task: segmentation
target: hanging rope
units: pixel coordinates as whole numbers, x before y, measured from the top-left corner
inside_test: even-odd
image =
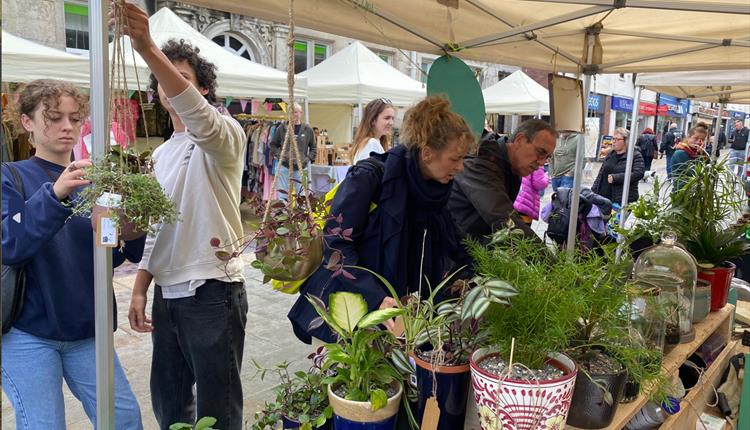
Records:
[[[288,204],[293,204],[292,198],[294,164],[296,161],[297,169],[303,177],[301,192],[303,193],[311,221],[313,220],[312,208],[307,190],[307,183],[306,176],[303,171],[302,164],[297,145],[296,135],[294,129],[294,33],[293,4],[294,0],[289,0],[289,32],[287,41],[288,53],[287,75],[288,95],[289,104],[287,108],[287,121],[286,134],[280,154],[279,164],[280,166],[288,150]],[[264,225],[269,217],[272,199],[268,199],[266,205],[262,221]],[[270,189],[275,190],[277,185],[279,175],[277,171]]]

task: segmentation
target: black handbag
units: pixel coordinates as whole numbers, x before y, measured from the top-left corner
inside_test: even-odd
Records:
[[[18,267],[10,266],[2,264],[2,275],[0,289],[1,295],[0,299],[2,315],[2,334],[7,333],[19,317],[21,313],[24,302],[25,283],[26,279],[24,266]],[[22,180],[18,172],[15,167],[8,163],[2,163],[11,172],[16,189],[24,199],[26,198]]]

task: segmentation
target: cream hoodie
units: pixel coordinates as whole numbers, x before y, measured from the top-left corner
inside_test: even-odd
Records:
[[[157,285],[172,285],[193,280],[217,279],[243,280],[243,264],[240,258],[232,259],[228,265],[218,259],[210,243],[211,238],[216,237],[224,243],[231,243],[242,237],[243,233],[239,210],[245,136],[240,124],[231,117],[223,115],[210,105],[193,86],[189,86],[185,91],[169,100],[175,111],[186,126],[186,132],[175,134],[155,150],[153,155],[155,175],[169,197],[176,205],[180,220],[172,224],[156,226],[158,231],[147,238],[143,256],[138,268],[150,271]]]

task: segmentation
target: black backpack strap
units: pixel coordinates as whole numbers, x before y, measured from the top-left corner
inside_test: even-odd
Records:
[[[13,177],[16,190],[18,191],[25,200],[26,198],[23,181],[17,169],[11,163],[7,162],[3,162],[2,165],[6,167],[10,172]]]

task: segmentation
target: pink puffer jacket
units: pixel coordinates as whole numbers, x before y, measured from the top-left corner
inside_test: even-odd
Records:
[[[523,177],[519,193],[514,203],[514,207],[517,212],[524,214],[535,220],[539,219],[540,203],[540,192],[546,188],[549,182],[549,177],[542,166],[530,175]]]

